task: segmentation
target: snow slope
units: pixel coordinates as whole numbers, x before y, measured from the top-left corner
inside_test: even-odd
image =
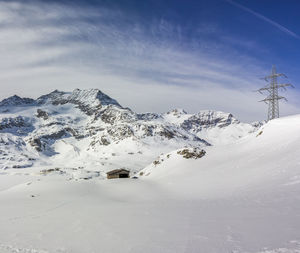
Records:
[[[200,154],[202,148],[206,150],[205,155],[197,159],[187,159],[177,152],[183,148],[162,155],[140,172],[139,179],[102,180],[102,175],[85,180],[75,177],[80,170],[56,170],[44,172],[38,167],[2,170],[0,177],[0,252],[6,253],[19,252],[70,252],[74,253],[95,252],[156,252],[253,253],[296,253],[300,251],[300,114],[271,121],[266,124],[257,132],[239,139],[234,143],[215,146],[190,147],[189,150]]]
[[[197,197],[207,198],[228,196],[245,191],[249,188],[252,190],[257,184],[262,189],[263,187],[272,189],[280,184],[287,185],[300,182],[297,178],[300,171],[300,116],[296,115],[270,121],[257,132],[251,134],[231,144],[218,146],[206,147],[206,155],[199,159],[185,159],[182,155],[178,154],[178,150],[174,151],[159,158],[162,162],[158,164],[151,164],[141,171],[145,180],[163,181],[171,189],[179,193],[190,194],[193,196],[197,192]]]

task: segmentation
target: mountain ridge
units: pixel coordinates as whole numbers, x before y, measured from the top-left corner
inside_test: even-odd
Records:
[[[1,135],[0,150],[2,156],[1,165],[6,168],[36,166],[80,166],[85,163],[87,167],[100,167],[104,170],[119,168],[125,164],[130,169],[137,171],[145,166],[161,153],[184,147],[202,147],[222,144],[234,141],[258,129],[260,125],[253,125],[239,122],[232,114],[217,111],[203,110],[196,114],[189,114],[182,109],[175,109],[165,113],[135,113],[131,109],[122,107],[117,101],[97,89],[84,90],[76,89],[72,92],[66,92],[55,90],[48,94],[41,96],[35,100],[13,96],[0,102],[0,131]]]

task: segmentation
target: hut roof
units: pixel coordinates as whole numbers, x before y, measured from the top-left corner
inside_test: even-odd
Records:
[[[117,169],[107,172],[108,175],[118,174],[123,172],[128,173],[131,171],[124,169]]]

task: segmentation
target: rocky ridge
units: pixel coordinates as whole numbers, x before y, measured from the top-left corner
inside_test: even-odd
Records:
[[[121,167],[125,161],[130,169],[139,170],[161,153],[184,147],[204,147],[213,144],[208,137],[204,139],[203,132],[219,130],[221,134],[225,129],[234,128],[242,129],[242,136],[257,129],[259,125],[244,124],[235,119],[232,114],[213,111],[201,111],[196,114],[189,114],[181,109],[176,109],[164,114],[152,113],[137,114],[128,108],[122,107],[116,100],[111,98],[97,89],[83,90],[76,89],[72,92],[64,92],[56,90],[35,100],[28,98],[22,98],[15,96],[0,101],[0,152],[1,158],[0,168],[7,168],[29,166],[36,166],[58,164],[80,165],[89,167],[98,165],[104,170]],[[9,157],[4,155],[8,149],[14,155]],[[237,139],[242,137],[240,129],[238,135],[233,138]]]

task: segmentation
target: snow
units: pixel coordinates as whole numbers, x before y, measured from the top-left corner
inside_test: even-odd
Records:
[[[85,90],[75,89],[72,93],[68,98],[68,100],[73,101],[79,102],[90,106],[96,106],[100,104],[107,105],[112,104],[120,106],[117,102],[117,101],[111,98],[97,89],[93,89]]]
[[[47,167],[2,170],[0,177],[0,251],[4,253],[21,252],[70,252],[74,253],[91,252],[205,252],[290,253],[300,252],[300,155],[300,115],[288,117],[270,121],[260,129],[232,143],[207,147],[202,147],[207,153],[200,159],[186,159],[175,150],[161,155],[159,159],[163,161],[156,166],[152,163],[142,170],[143,174],[139,179],[126,179],[104,180],[105,173],[92,171],[87,175],[87,169],[66,167],[47,173],[40,172]],[[129,142],[122,144],[130,149]],[[88,163],[87,157],[82,158]]]
[[[197,134],[198,137],[206,140],[213,145],[219,146],[220,145],[224,145],[228,144],[233,143],[239,139],[244,137],[256,130],[254,130],[252,125],[244,123],[241,123],[237,124],[232,124],[224,128],[212,127],[214,128],[203,129],[199,132]]]
[[[30,105],[34,104],[34,100],[32,99],[26,98],[22,98],[16,95],[14,95],[0,102],[0,107],[18,106]]]
[[[13,97],[5,101],[5,105],[0,107],[0,252],[52,253],[119,252],[125,253],[142,252],[176,252],[257,253],[300,252],[300,114],[263,123],[248,124],[240,122],[228,113],[205,110],[195,114],[189,114],[182,109],[176,109],[164,114],[147,113],[137,114],[127,108],[123,108],[113,99],[96,89],[78,90],[71,92],[55,91],[36,100]],[[120,168],[130,169],[130,177],[138,178],[106,180],[106,171]],[[206,155],[184,158],[182,150],[200,153],[203,148]],[[38,117],[37,109],[42,111],[47,117]]]
[[[189,114],[182,109],[176,109],[164,114],[147,113],[143,114],[137,114],[127,108],[120,106],[118,102],[96,89],[82,90],[76,89],[72,92],[65,92],[56,90],[35,100],[17,97],[23,101],[33,101],[30,105],[26,105],[10,103],[10,106],[0,107],[0,131],[1,135],[0,144],[0,152],[8,155],[0,160],[0,164],[2,168],[47,166],[58,167],[83,167],[87,170],[97,170],[106,171],[125,167],[135,173],[142,169],[160,154],[187,146],[199,147],[209,145],[216,145],[232,143],[259,128],[249,124],[241,123],[230,114],[221,112],[209,111],[200,111],[197,115]],[[15,97],[11,97],[9,101],[15,101]],[[10,150],[8,154],[5,150]]]
[[[191,114],[187,114],[183,109],[175,109],[171,111],[164,114],[163,117],[165,120],[171,123],[178,125],[182,124],[183,122],[192,116]]]
[[[242,189],[264,181],[264,184],[278,180],[288,180],[293,174],[298,175],[300,168],[299,144],[300,132],[299,133],[300,120],[299,116],[295,116],[287,118],[274,120],[265,125],[258,131],[232,144],[208,147],[204,149],[208,152],[203,158],[195,160],[193,159],[186,160],[175,151],[163,156],[164,161],[160,164],[156,165],[152,164],[145,168],[142,172],[147,175],[146,179],[161,180],[170,186],[174,186],[174,190],[182,193],[186,193],[198,191],[200,195],[214,197],[229,195]],[[187,173],[193,175],[193,177],[186,177]],[[288,178],[285,177],[288,170]]]
[[[123,108],[115,101],[97,89],[85,90],[76,89],[72,93],[56,91],[37,99],[34,106],[25,106],[9,107],[9,112],[0,114],[0,130],[1,136],[0,151],[9,150],[10,155],[0,161],[0,165],[6,168],[35,166],[72,167],[84,166],[82,161],[86,161],[84,167],[88,170],[92,170],[96,167],[106,171],[126,166],[134,173],[143,168],[162,152],[167,152],[186,145],[206,145],[208,144],[179,126],[163,120],[161,116],[143,119],[129,109]],[[38,112],[48,117],[40,117]],[[35,158],[29,161],[26,157]]]

